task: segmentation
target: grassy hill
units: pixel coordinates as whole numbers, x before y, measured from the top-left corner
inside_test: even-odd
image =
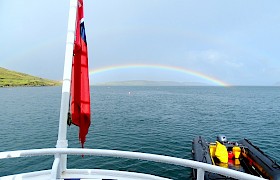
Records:
[[[13,71],[5,69],[0,67],[0,87],[8,87],[27,86],[54,86],[59,85],[61,84],[57,81],[54,81],[37,77],[26,74]]]

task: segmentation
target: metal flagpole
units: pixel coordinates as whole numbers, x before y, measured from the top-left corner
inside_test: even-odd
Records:
[[[70,90],[71,80],[72,64],[73,52],[75,36],[76,21],[77,7],[77,0],[70,0],[70,5],[68,23],[68,27],[66,45],[65,57],[63,78],[62,91],[61,103],[60,114],[59,124],[58,137],[56,148],[67,148],[68,146],[67,133],[67,121],[69,109]],[[67,155],[61,155],[60,162],[60,168],[59,177],[62,172],[66,170],[67,166]]]

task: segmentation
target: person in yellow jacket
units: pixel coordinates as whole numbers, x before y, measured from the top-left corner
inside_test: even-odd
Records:
[[[228,153],[227,148],[224,144],[228,142],[226,136],[222,135],[218,135],[220,136],[217,136],[216,146],[215,155],[219,160],[222,163],[228,163]]]

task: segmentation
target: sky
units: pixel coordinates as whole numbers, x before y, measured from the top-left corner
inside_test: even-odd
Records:
[[[216,0],[111,0],[84,0],[85,25],[89,55],[90,84],[103,82],[133,80],[171,81],[186,82],[199,82],[214,85],[256,85],[267,86],[280,84],[280,1],[276,0],[267,1],[261,0],[236,0],[232,1]],[[24,0],[0,0],[0,67],[22,72],[41,77],[56,80],[62,80],[64,60],[69,6],[69,0]]]

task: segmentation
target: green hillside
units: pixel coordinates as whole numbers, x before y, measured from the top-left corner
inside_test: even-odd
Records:
[[[37,77],[26,74],[13,71],[5,69],[0,67],[0,87],[8,87],[27,86],[54,86],[59,85],[61,84],[57,81],[54,81]]]

